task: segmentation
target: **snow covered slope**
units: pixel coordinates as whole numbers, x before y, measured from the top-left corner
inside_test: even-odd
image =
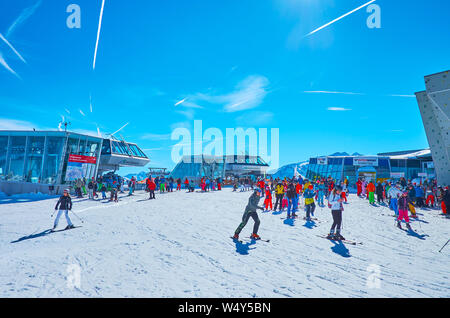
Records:
[[[43,232],[52,226],[51,214],[57,199],[0,205],[0,297],[261,297],[450,297],[450,246],[437,253],[450,236],[449,220],[444,218],[435,210],[419,210],[421,221],[413,221],[412,226],[420,235],[411,235],[395,227],[391,211],[384,207],[370,207],[368,202],[351,195],[344,212],[343,234],[346,238],[364,242],[361,246],[334,243],[316,235],[328,233],[331,223],[330,211],[320,207],[315,214],[322,222],[307,224],[302,220],[282,220],[286,213],[259,213],[261,221],[260,236],[271,239],[270,243],[261,242],[251,243],[247,238],[253,225],[252,220],[242,232],[243,244],[235,243],[229,238],[239,223],[250,193],[233,193],[229,188],[221,192],[209,193],[175,193],[156,195],[157,200],[148,201],[145,193],[141,192],[131,197],[122,197],[119,203],[94,202],[75,198],[74,211],[85,221],[82,225],[75,215],[71,215],[73,222],[82,228],[51,234]],[[80,268],[81,287],[70,288],[66,277],[72,273],[73,266]],[[374,274],[380,278],[380,288],[369,288],[366,281],[372,281]],[[66,226],[62,217],[60,227]]]

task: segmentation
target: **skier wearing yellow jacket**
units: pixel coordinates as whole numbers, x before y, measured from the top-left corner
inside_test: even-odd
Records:
[[[283,184],[280,182],[276,185],[275,189],[276,201],[274,209],[275,212],[277,209],[278,204],[280,212],[282,209],[282,201],[284,194],[285,193]]]

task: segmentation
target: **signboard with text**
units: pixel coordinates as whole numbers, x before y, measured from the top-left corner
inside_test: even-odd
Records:
[[[96,157],[85,156],[79,155],[69,155],[67,167],[65,181],[74,181],[78,179],[85,178],[90,178],[95,171],[97,161]]]
[[[326,157],[324,158],[317,158],[317,164],[320,165],[327,165],[328,163],[328,161]]]
[[[353,165],[356,166],[370,166],[377,167],[378,165],[378,158],[363,157],[359,157],[357,158],[353,158]]]

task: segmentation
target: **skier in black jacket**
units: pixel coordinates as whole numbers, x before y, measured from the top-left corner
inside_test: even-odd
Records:
[[[65,217],[68,225],[65,229],[69,229],[74,228],[74,227],[68,215],[68,211],[72,209],[72,201],[67,188],[64,192],[63,196],[60,197],[55,207],[55,210],[59,210],[57,214],[56,218],[54,222],[54,225],[51,231],[53,232],[56,228],[59,222],[60,217],[63,212],[65,213]]]
[[[250,197],[242,219],[242,221],[236,230],[233,239],[239,239],[239,235],[240,233],[247,223],[251,216],[254,220],[255,224],[254,225],[253,232],[251,238],[256,240],[260,239],[257,233],[259,228],[260,222],[257,212],[256,213],[257,209],[264,210],[263,207],[258,206],[259,201],[261,197],[261,193],[260,189],[256,189]]]

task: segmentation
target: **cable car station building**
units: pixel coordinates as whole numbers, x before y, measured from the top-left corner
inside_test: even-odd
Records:
[[[48,193],[50,184],[54,186],[55,193],[61,193],[66,186],[72,184],[76,179],[97,177],[107,171],[117,171],[120,167],[131,166],[145,166],[150,160],[136,144],[118,140],[92,136],[66,131],[0,131],[0,191],[9,195],[21,193],[30,193],[35,192]]]

